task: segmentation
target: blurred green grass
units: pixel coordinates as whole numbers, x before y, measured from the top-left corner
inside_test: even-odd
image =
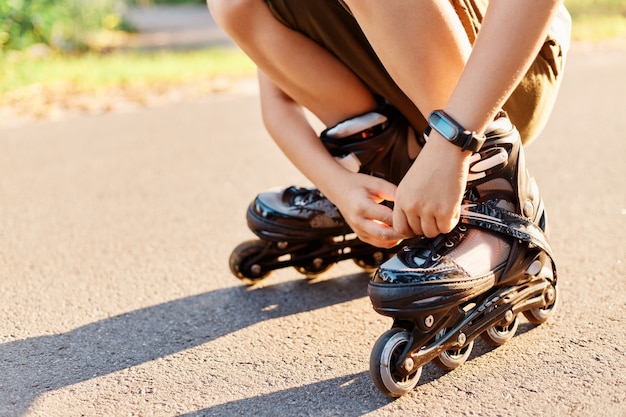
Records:
[[[46,86],[65,85],[71,84],[74,91],[83,92],[111,87],[134,86],[148,86],[152,84],[175,84],[181,82],[191,82],[224,76],[237,77],[252,76],[255,71],[255,66],[245,55],[235,48],[212,48],[207,50],[187,51],[168,51],[147,53],[137,52],[119,52],[108,54],[90,53],[73,56],[68,56],[51,52],[48,56],[41,58],[20,54],[9,55],[0,59],[1,70],[0,75],[0,95],[35,84]]]
[[[573,32],[572,36],[574,40],[581,40],[594,41],[618,37],[626,37],[626,0],[566,0],[565,3],[572,16],[573,22]]]

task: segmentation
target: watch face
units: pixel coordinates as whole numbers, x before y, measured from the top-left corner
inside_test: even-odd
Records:
[[[451,139],[456,137],[458,132],[456,128],[446,120],[438,114],[434,113],[435,114],[431,114],[429,122],[432,128],[436,130],[446,138]]]

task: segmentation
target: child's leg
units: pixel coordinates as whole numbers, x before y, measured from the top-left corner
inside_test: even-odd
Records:
[[[263,0],[209,0],[208,4],[215,19],[228,34],[271,80],[295,101],[310,110],[328,126],[330,126],[355,115],[364,113],[376,107],[377,103],[372,93],[355,74],[328,51],[305,35],[289,28],[277,20]]]
[[[344,92],[353,93],[359,89],[354,87],[354,80],[335,76],[330,79],[321,77],[327,74],[341,74],[347,71],[356,76],[370,93],[383,98],[398,109],[420,133],[426,125],[425,120],[412,103],[393,81],[387,73],[354,19],[336,0],[320,0],[303,2],[298,0],[208,0],[209,7],[215,18],[226,31],[259,65],[261,69],[275,81],[280,79],[297,84],[291,87],[284,83],[276,83],[295,99],[317,114],[329,112],[336,106],[340,106],[341,114],[335,123],[324,121],[329,127],[339,121],[368,110],[365,105],[359,104],[360,110],[347,113],[343,106],[357,107],[355,103],[361,103],[361,94],[354,98]],[[298,96],[302,89],[309,87],[308,95]],[[333,68],[338,64],[343,68],[335,73]],[[297,82],[294,76],[302,77]],[[325,71],[320,74],[320,67]],[[309,103],[313,100],[317,105]]]
[[[372,1],[346,1],[381,60],[393,78],[413,102],[423,115],[427,115],[431,110],[444,108],[456,85],[472,50],[472,46],[460,19],[451,3],[444,0],[430,0],[391,2]]]
[[[481,28],[488,4],[488,0],[410,1],[397,2],[355,1],[344,0],[349,4],[389,72],[417,106],[424,112],[443,106],[448,99]],[[555,100],[560,85],[571,23],[566,10],[563,6],[553,21],[552,28],[538,54],[525,75],[503,106],[520,132],[524,145],[534,139],[545,124]]]

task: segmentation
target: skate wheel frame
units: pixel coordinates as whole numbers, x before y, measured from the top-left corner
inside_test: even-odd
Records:
[[[457,350],[448,350],[443,352],[432,361],[434,365],[435,365],[441,369],[450,371],[455,369],[467,361],[471,353],[473,348],[474,342],[472,341],[465,346]]]
[[[519,326],[519,316],[515,315],[509,320],[491,327],[481,334],[481,337],[488,345],[496,347],[504,344],[514,336]],[[510,311],[506,313],[513,315]]]
[[[474,343],[472,339],[468,344],[465,340],[465,334],[460,334],[465,344],[456,349],[446,350],[433,359],[432,363],[441,369],[450,371],[458,367],[467,361],[472,351]],[[439,332],[435,338],[437,340],[443,338],[448,329],[444,329]]]

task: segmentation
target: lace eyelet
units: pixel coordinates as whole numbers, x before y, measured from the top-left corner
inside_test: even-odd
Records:
[[[445,244],[446,247],[449,248],[450,248],[454,247],[454,243],[450,241],[446,241]]]
[[[431,257],[431,260],[434,262],[438,261],[441,257],[442,256],[438,254],[436,255]]]

